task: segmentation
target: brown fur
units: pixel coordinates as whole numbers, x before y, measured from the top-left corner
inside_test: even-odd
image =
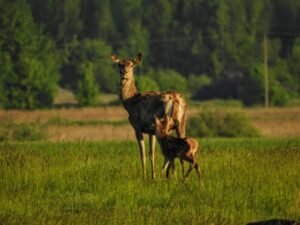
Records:
[[[185,136],[186,108],[186,102],[181,94],[174,92],[153,92],[153,91],[141,93],[136,88],[134,79],[133,70],[135,66],[141,62],[142,53],[140,53],[133,59],[128,59],[122,60],[112,54],[112,61],[118,65],[120,70],[120,90],[119,95],[123,105],[129,116],[129,121],[134,129],[139,145],[143,169],[144,179],[146,175],[145,147],[143,137],[143,133],[149,134],[150,142],[150,159],[152,170],[152,177],[155,178],[154,162],[155,134],[155,124],[154,115],[161,118],[168,114],[171,117],[172,125],[170,129],[175,129],[178,136],[183,137]]]
[[[181,163],[182,169],[183,178],[186,180],[193,167],[200,179],[200,174],[199,167],[197,163],[198,153],[198,143],[196,139],[190,138],[185,138],[175,137],[168,135],[169,129],[170,131],[171,121],[167,115],[162,122],[159,118],[155,118],[156,124],[156,136],[161,148],[161,150],[164,156],[165,160],[163,168],[163,172],[166,172],[166,175],[168,178],[170,166],[174,170],[175,168],[174,159],[179,158]],[[191,164],[189,169],[185,175],[184,168],[184,160]]]

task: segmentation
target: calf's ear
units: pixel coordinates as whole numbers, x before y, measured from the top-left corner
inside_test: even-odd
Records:
[[[113,54],[111,57],[113,63],[119,63],[120,61],[120,59],[118,58],[119,57]]]
[[[138,53],[137,55],[133,60],[134,65],[140,64],[142,57],[142,53]]]
[[[155,124],[158,125],[162,124],[161,123],[161,122],[158,117],[154,114],[153,115],[155,120]]]

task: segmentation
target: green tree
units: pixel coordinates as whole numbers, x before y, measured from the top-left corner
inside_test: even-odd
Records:
[[[293,91],[292,96],[295,97],[300,97],[300,58],[300,38],[298,38],[295,40],[295,44],[294,46],[292,55],[289,60],[288,63],[290,73],[293,78],[294,82],[295,89]]]
[[[138,76],[137,78],[136,76],[136,81],[138,89],[140,92],[149,91],[158,91],[160,90],[158,85],[156,81],[155,81],[149,77],[145,76]]]
[[[61,74],[62,78],[60,82],[61,86],[74,91],[76,90],[77,84],[81,77],[78,73],[78,65],[88,62],[92,63],[96,81],[102,91],[110,93],[114,93],[117,91],[119,78],[116,72],[112,67],[110,56],[112,51],[110,46],[103,41],[96,39],[91,39],[79,40],[75,39],[68,44],[64,50],[64,63],[62,67]]]
[[[184,93],[187,93],[188,89],[187,88],[187,82],[186,78],[181,75],[177,72],[173,70],[164,70],[161,69],[157,70],[151,70],[145,75],[156,81],[161,91],[176,91]]]
[[[115,37],[115,40],[107,40],[117,51],[115,52],[126,57],[131,57],[137,54],[137,53],[142,52],[144,56],[148,56],[148,31],[143,25],[142,20],[142,16],[144,12],[142,6],[142,0],[111,0],[111,8],[115,26],[116,30],[118,31]],[[143,62],[144,65],[147,65],[148,57],[144,57]]]
[[[246,104],[256,104],[262,100],[263,86],[263,81],[260,77],[263,52],[262,43],[264,33],[268,34],[270,46],[269,51],[270,76],[276,88],[270,91],[274,94],[281,91],[291,97],[299,97],[299,87],[298,50],[300,33],[297,28],[300,23],[300,2],[293,0],[212,0],[208,1],[190,0],[46,0],[25,0],[30,4],[35,23],[42,26],[53,39],[63,59],[61,85],[75,90],[81,77],[78,68],[80,64],[92,63],[95,78],[102,92],[117,93],[118,77],[111,65],[110,58],[111,53],[116,53],[125,58],[134,56],[139,52],[143,53],[143,66],[136,69],[138,74],[144,74],[148,71],[163,71],[168,74],[172,74],[171,70],[179,74],[175,80],[180,76],[186,78],[182,86],[186,86],[186,79],[194,97],[239,98]],[[174,87],[172,79],[155,76],[137,79],[141,86],[156,86],[148,78],[157,83],[160,89],[176,89],[185,90],[178,87]],[[7,64],[2,66],[3,71],[11,71],[9,62],[14,63],[16,59],[7,57],[2,51],[2,59]],[[201,86],[201,74],[206,74],[212,83]],[[7,1],[1,0],[3,14],[2,19],[8,14],[3,10]],[[171,85],[163,87],[168,81]],[[188,76],[195,73],[197,76]],[[196,83],[202,87],[196,87]],[[14,4],[19,1],[13,0]],[[37,66],[26,66],[29,68]]]
[[[145,25],[149,31],[149,37],[153,40],[148,43],[149,49],[149,55],[148,57],[151,64],[157,67],[169,68],[172,64],[172,58],[174,47],[174,43],[175,42],[171,43],[171,39],[173,39],[174,33],[174,21],[173,14],[177,4],[174,0],[165,1],[155,0],[144,0],[142,5],[143,9],[143,13],[142,15],[143,21],[143,25]],[[169,35],[173,32],[172,36]]]
[[[270,23],[270,34],[280,39],[281,43],[280,55],[284,58],[287,58],[291,56],[293,52],[293,48],[295,43],[296,38],[300,36],[299,26],[300,22],[300,1],[290,0],[272,0],[272,19]]]
[[[57,45],[61,48],[63,48],[65,44],[71,41],[76,37],[79,37],[83,31],[83,22],[81,18],[81,0],[45,0],[41,1],[37,0],[28,0],[31,6],[33,15],[37,23],[42,23],[47,31],[56,42]]]
[[[189,76],[187,81],[188,89],[192,96],[196,96],[197,92],[198,91],[205,86],[207,86],[211,84],[212,83],[212,79],[208,76],[204,74],[203,74],[199,76],[195,75],[191,75]]]
[[[77,85],[75,95],[78,101],[81,106],[89,106],[96,105],[99,94],[99,88],[95,80],[93,65],[92,63],[88,62],[87,63],[83,63],[79,66],[78,71],[81,77],[78,82]]]
[[[102,1],[94,0],[85,0],[80,4],[82,5],[81,16],[84,23],[83,34],[86,38],[101,38],[102,40],[107,42],[116,37],[116,33],[115,26],[112,14],[111,6],[111,1],[107,0],[100,0]]]
[[[0,97],[2,104],[6,108],[17,108],[30,109],[48,106],[52,104],[57,85],[59,65],[59,58],[52,41],[43,33],[42,29],[35,24],[32,17],[29,5],[23,0],[8,1],[2,0],[0,2],[0,62]]]

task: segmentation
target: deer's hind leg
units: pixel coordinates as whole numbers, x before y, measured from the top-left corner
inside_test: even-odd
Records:
[[[197,162],[198,156],[198,152],[196,152],[194,156],[194,168],[198,176],[198,179],[200,179],[201,172]]]
[[[151,166],[152,174],[152,178],[155,179],[155,145],[156,139],[154,135],[149,135],[149,143],[150,151],[149,153]]]
[[[200,179],[200,170],[198,165],[196,161],[194,164],[194,168],[198,176],[198,179]]]
[[[199,180],[200,178],[200,170],[198,165],[197,162],[195,162],[195,161],[191,163],[189,168],[184,177],[185,181],[187,179],[189,175],[193,168],[194,168],[197,174]]]
[[[188,177],[190,173],[193,168],[194,162],[194,160],[186,155],[184,157],[183,155],[180,159],[180,161],[184,161],[184,160],[190,163],[190,166],[186,173],[187,174],[183,174],[184,180],[187,180],[187,176]]]

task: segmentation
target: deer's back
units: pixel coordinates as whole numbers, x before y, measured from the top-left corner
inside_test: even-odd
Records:
[[[191,157],[197,153],[198,149],[198,143],[196,139],[190,138],[182,138],[170,136],[168,134],[168,136],[158,139],[162,152],[166,157],[170,158],[174,158],[178,157],[180,158],[184,156],[191,156]]]
[[[172,158],[179,157],[183,154],[189,150],[189,145],[185,138],[181,138],[170,136],[166,136],[166,137],[159,139],[158,140],[159,144],[160,144],[163,155],[164,155],[169,158]]]

